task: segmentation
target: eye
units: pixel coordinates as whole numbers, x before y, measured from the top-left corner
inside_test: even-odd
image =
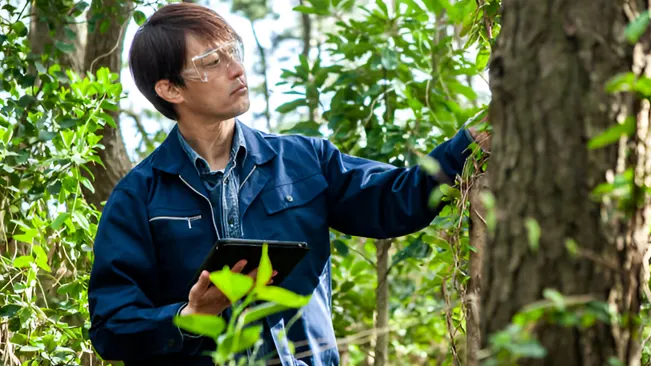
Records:
[[[205,56],[201,61],[201,66],[207,68],[217,67],[219,65],[220,61],[220,57],[218,53],[219,52],[214,52],[210,54]]]

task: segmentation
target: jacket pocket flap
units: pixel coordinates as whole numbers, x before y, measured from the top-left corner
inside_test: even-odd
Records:
[[[321,174],[318,174],[290,183],[277,186],[269,191],[263,193],[261,197],[266,213],[270,215],[292,207],[297,207],[308,203],[314,199],[326,189],[328,185],[325,177]]]

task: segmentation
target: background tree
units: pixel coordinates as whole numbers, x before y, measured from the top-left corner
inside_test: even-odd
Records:
[[[640,336],[642,289],[648,287],[647,256],[649,233],[648,221],[649,127],[648,74],[648,3],[639,1],[622,3],[605,1],[560,0],[536,1],[504,0],[501,31],[490,62],[492,100],[490,117],[494,132],[490,185],[494,193],[496,225],[485,252],[481,312],[484,347],[491,346],[497,361],[515,360],[505,355],[516,337],[536,336],[543,348],[522,347],[520,356],[538,357],[521,362],[528,365],[570,365],[641,364]]]

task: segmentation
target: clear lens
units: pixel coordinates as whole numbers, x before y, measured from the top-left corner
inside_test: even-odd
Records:
[[[192,58],[193,65],[191,69],[186,70],[188,75],[187,76],[194,74],[195,77],[204,82],[209,80],[223,70],[227,69],[233,61],[242,64],[244,55],[242,42],[234,41],[222,45],[204,54]]]

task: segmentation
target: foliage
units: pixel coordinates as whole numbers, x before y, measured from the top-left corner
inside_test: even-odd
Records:
[[[301,55],[297,66],[283,70],[281,85],[289,85],[294,99],[277,108],[278,112],[295,115],[301,110],[314,109],[320,111],[316,117],[299,120],[284,132],[328,137],[347,153],[404,167],[421,163],[425,169],[429,163],[420,151],[429,151],[437,144],[455,134],[461,125],[467,122],[483,127],[478,121],[485,113],[475,86],[486,65],[491,31],[486,30],[484,11],[495,17],[499,3],[494,1],[478,6],[476,1],[447,2],[395,1],[393,10],[381,1],[359,7],[360,15],[352,15],[348,10],[357,6],[354,1],[308,1],[309,5],[299,6],[295,10],[329,20],[336,25],[327,33],[320,54],[312,61]],[[463,183],[455,187],[446,186],[432,193],[432,206],[439,205],[442,210],[431,226],[419,233],[394,239],[390,272],[391,354],[390,364],[424,364],[428,362],[450,363],[454,359],[463,360],[464,315],[461,304],[467,277],[467,262],[470,248],[467,232],[467,211]],[[375,265],[376,248],[373,240],[347,236],[333,231],[333,293],[335,329],[338,338],[346,339],[351,364],[361,364],[368,356],[373,338],[375,306],[375,289],[378,283]],[[469,61],[469,47],[475,47],[477,56]]]
[[[96,154],[102,146],[97,132],[106,124],[115,125],[115,121],[104,111],[116,109],[123,88],[115,82],[118,76],[104,69],[82,77],[56,63],[74,45],[59,40],[41,54],[32,54],[27,37],[26,18],[29,14],[26,3],[20,10],[9,4],[2,7],[8,16],[2,20],[0,42],[3,54],[0,70],[3,76],[0,104],[0,168],[3,172],[0,185],[0,267],[0,318],[8,325],[1,328],[0,339],[11,342],[10,350],[15,347],[20,357],[39,365],[77,364],[92,352],[88,339],[87,280],[92,258],[91,247],[99,214],[95,207],[90,207],[81,194],[81,185],[92,191],[92,184],[85,166],[88,162],[101,163]],[[84,10],[81,5],[67,3],[65,13],[74,18]],[[5,354],[7,365],[18,361]]]
[[[268,355],[264,355],[257,361],[252,360],[258,357],[262,326],[256,323],[265,317],[292,308],[301,308],[309,302],[311,296],[301,296],[279,287],[266,285],[272,276],[272,265],[268,256],[268,248],[266,243],[263,247],[260,263],[255,281],[247,275],[231,272],[228,266],[219,271],[211,273],[210,279],[229,299],[234,306],[233,312],[228,325],[222,317],[198,314],[183,316],[177,316],[174,321],[176,325],[188,331],[213,338],[217,346],[212,356],[216,365],[242,365],[247,361],[244,357],[236,358],[238,354],[255,346],[249,365],[256,364],[264,365]],[[263,302],[254,306],[250,305],[262,301]]]

